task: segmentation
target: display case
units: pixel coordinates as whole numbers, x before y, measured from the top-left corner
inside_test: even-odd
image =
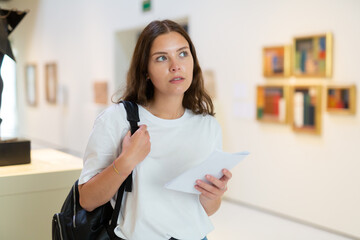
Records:
[[[290,90],[291,119],[292,127],[294,131],[299,132],[318,134],[322,133],[321,132],[321,95],[322,87],[319,85],[312,86],[292,86]]]
[[[256,116],[257,120],[267,122],[288,123],[288,99],[289,91],[288,86],[282,85],[258,85],[257,88],[257,93]]]
[[[326,88],[326,107],[327,111],[331,113],[346,114],[355,114],[356,110],[356,86],[354,85],[328,85]]]

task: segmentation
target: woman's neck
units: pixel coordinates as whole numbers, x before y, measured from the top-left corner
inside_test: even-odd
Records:
[[[185,109],[182,104],[182,98],[175,98],[163,99],[159,100],[155,98],[145,106],[144,107],[150,112],[154,115],[160,118],[165,119],[176,119],[181,117],[184,113]]]

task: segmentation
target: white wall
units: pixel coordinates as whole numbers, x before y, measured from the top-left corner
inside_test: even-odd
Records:
[[[141,1],[49,0],[13,0],[9,4],[20,9],[30,8],[30,12],[12,35],[13,48],[17,48],[19,92],[20,133],[31,138],[39,139],[83,153],[95,117],[103,108],[92,103],[92,82],[98,79],[106,79],[110,85],[110,93],[114,92],[123,79],[117,79],[121,74],[116,72],[117,66],[124,63],[114,62],[121,57],[115,55],[119,50],[117,46],[117,33],[144,26],[151,20],[159,18],[179,19],[188,17],[190,33],[197,48],[199,59],[203,69],[211,69],[215,71],[218,89],[217,105],[218,115],[224,134],[224,146],[227,151],[249,150],[252,156],[234,169],[228,197],[360,238],[360,163],[357,149],[360,143],[360,103],[357,97],[357,114],[353,116],[333,116],[323,110],[322,135],[317,136],[294,133],[289,126],[259,123],[255,119],[255,85],[268,82],[262,76],[262,46],[292,43],[292,37],[332,31],[334,38],[334,66],[332,79],[304,79],[300,80],[319,83],[330,82],[360,84],[360,73],[357,56],[360,51],[360,0],[258,0],[196,1],[154,0],[152,13],[141,13]],[[56,61],[59,69],[59,85],[68,97],[66,101],[55,106],[45,103],[44,80],[44,64],[49,61]],[[27,107],[23,95],[24,65],[27,61],[37,63],[39,67],[39,105],[35,108]],[[233,89],[241,89],[237,93]]]

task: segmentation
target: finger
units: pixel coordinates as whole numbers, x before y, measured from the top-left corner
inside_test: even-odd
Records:
[[[203,181],[199,180],[196,181],[196,182],[198,186],[211,193],[218,196],[222,195],[223,191],[221,191],[219,187],[213,184],[209,184]]]
[[[210,182],[216,187],[221,190],[224,191],[226,190],[227,181],[228,181],[227,179],[221,180],[223,179],[218,179],[213,176],[209,175],[205,175],[206,179]]]
[[[123,145],[125,141],[126,142],[130,141],[131,136],[131,132],[129,130],[124,137],[123,141]]]
[[[229,170],[225,169],[222,170],[223,176],[219,179],[222,181],[226,181],[226,182],[230,180],[232,178],[232,174]]]
[[[147,125],[143,124],[142,126],[141,124],[139,128],[141,131],[145,131],[143,132],[147,131]]]
[[[147,129],[147,125],[141,125],[140,128],[141,126],[141,130],[145,136],[149,137],[149,133]]]
[[[222,195],[222,194],[217,188],[210,186],[210,185],[203,182],[197,182],[197,185],[195,185],[195,189],[197,190],[203,195],[207,198],[211,199],[215,199]],[[215,193],[211,191],[215,191],[217,193]],[[207,185],[209,186],[206,186]]]
[[[145,125],[140,125],[139,127],[133,135],[134,136],[148,135],[147,130],[147,126]]]
[[[207,198],[211,199],[215,199],[219,197],[220,196],[222,195],[220,194],[217,195],[207,190],[199,185],[195,185],[195,189],[197,189],[201,194],[202,195],[206,197]]]

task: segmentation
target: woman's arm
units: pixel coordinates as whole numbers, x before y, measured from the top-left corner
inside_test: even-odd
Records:
[[[205,210],[208,215],[209,216],[210,216],[216,212],[219,208],[221,204],[221,199],[224,193],[226,192],[227,188],[227,182],[231,179],[232,175],[230,171],[226,169],[223,169],[222,171],[224,175],[219,179],[216,178],[210,175],[206,175],[206,179],[212,184],[209,184],[203,181],[199,180],[196,181],[197,185],[194,185],[196,189],[201,192],[200,199],[200,201]]]
[[[150,151],[150,147],[151,147],[149,134],[146,125],[142,125],[131,137],[129,131],[124,139],[122,145],[122,151],[118,158],[116,158],[112,164],[106,168],[100,173],[96,175],[87,182],[79,186],[80,204],[86,211],[91,211],[109,201],[116,193],[121,185],[137,164],[144,160]]]

